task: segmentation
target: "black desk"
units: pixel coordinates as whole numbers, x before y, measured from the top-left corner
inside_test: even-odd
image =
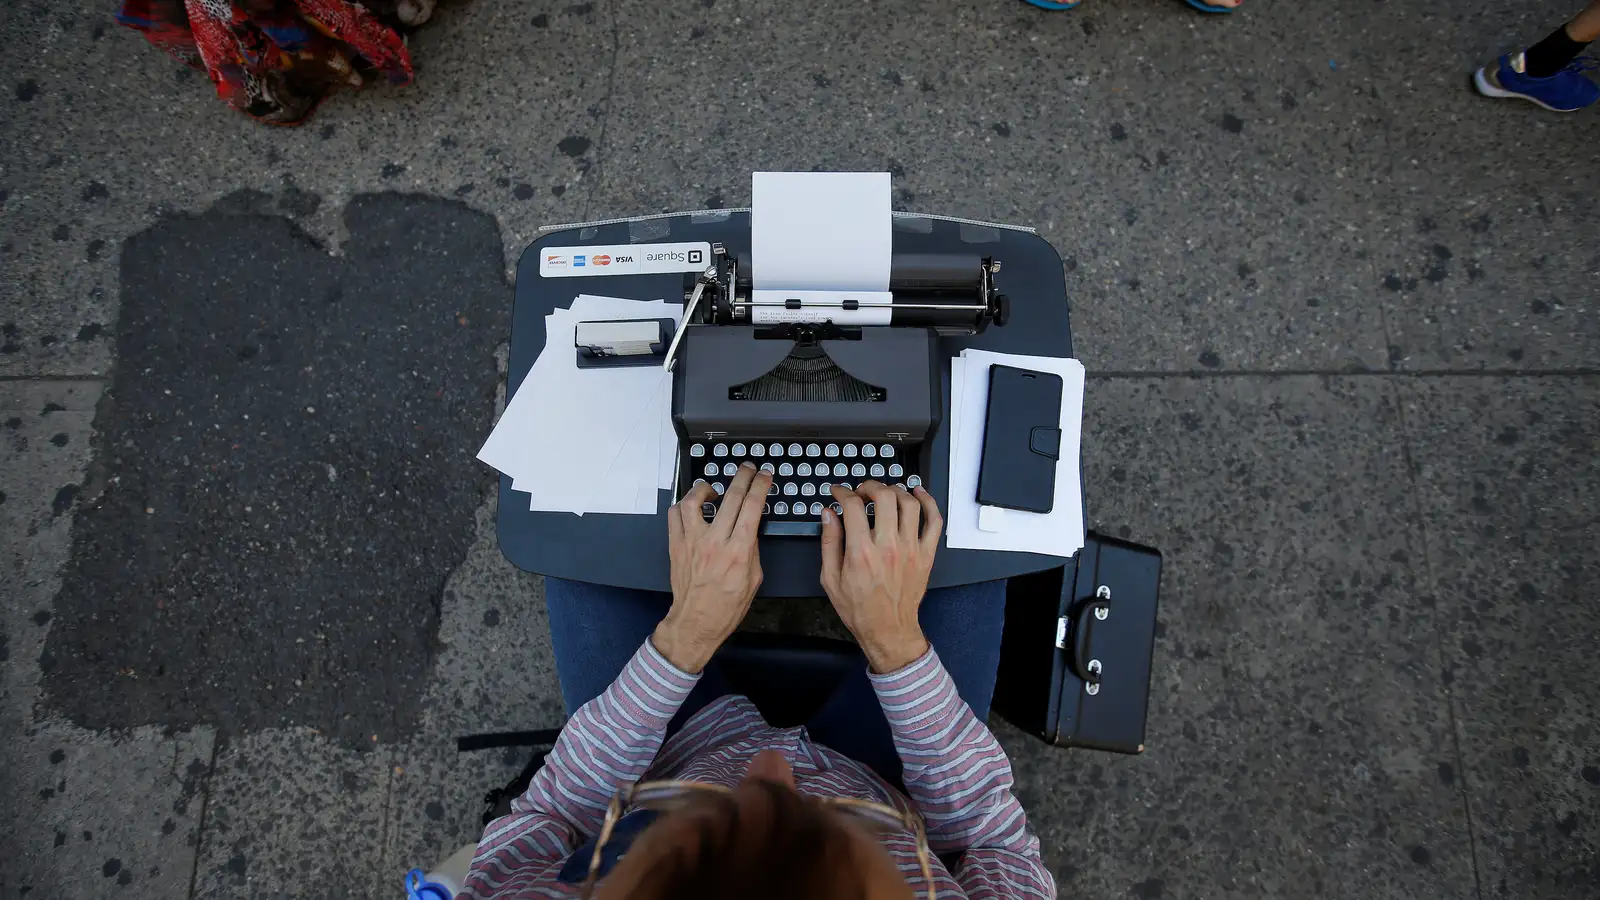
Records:
[[[544,247],[687,241],[721,242],[734,254],[750,250],[750,213],[725,211],[705,215],[675,215],[581,227],[546,234],[528,248],[519,262],[509,360],[509,396],[520,386],[545,343],[544,317],[582,293],[650,300],[661,298],[682,302],[682,274],[549,278],[539,276],[538,259]],[[665,511],[673,500],[662,490],[657,516],[587,515],[528,511],[527,494],[512,491],[510,477],[502,477],[498,520],[499,543],[508,560],[526,571],[580,581],[660,591],[670,591]],[[1072,343],[1060,255],[1044,240],[1031,232],[921,217],[896,217],[893,238],[896,253],[964,252],[992,256],[1003,263],[996,283],[1012,300],[1011,322],[978,336],[941,341],[941,348],[951,356],[968,347],[1030,355],[1072,356]],[[759,597],[821,597],[819,541],[809,538],[762,538],[761,549],[764,578]],[[943,548],[936,559],[930,587],[942,587],[993,580],[1062,566],[1065,559],[1040,555]],[[947,507],[948,427],[941,426],[934,440],[931,470],[925,473],[926,485],[943,509]],[[949,368],[942,371],[946,423],[949,415]]]

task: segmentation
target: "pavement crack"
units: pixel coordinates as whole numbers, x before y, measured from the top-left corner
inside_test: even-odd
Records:
[[[1476,897],[1483,900],[1482,867],[1479,857],[1471,793],[1469,788],[1470,774],[1462,748],[1455,697],[1451,684],[1443,682],[1443,668],[1446,664],[1445,648],[1446,640],[1443,608],[1436,600],[1432,607],[1433,635],[1440,668],[1440,688],[1443,693],[1451,748],[1457,773],[1457,790],[1461,799]],[[1428,521],[1421,502],[1421,485],[1412,450],[1412,434],[1406,419],[1404,399],[1392,382],[1390,388],[1400,426],[1401,437],[1400,446],[1403,467],[1410,482],[1413,514],[1418,525],[1417,534],[1421,535],[1421,563],[1429,584],[1440,584],[1427,537]]]
[[[215,777],[217,761],[220,749],[226,740],[218,735],[212,742],[211,752],[200,793],[201,804],[196,826],[194,858],[187,897],[192,899],[196,896],[199,870],[205,844],[205,830],[211,790],[211,779]]]
[[[603,186],[605,175],[606,140],[612,113],[611,106],[614,98],[615,80],[620,54],[620,35],[616,2],[607,5],[610,21],[611,55],[605,82],[605,92],[600,102],[602,109],[601,130],[595,145],[594,182],[585,193],[582,219],[586,221],[591,218],[595,192]]]

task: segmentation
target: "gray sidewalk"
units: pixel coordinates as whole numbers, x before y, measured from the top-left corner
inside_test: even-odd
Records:
[[[495,482],[471,457],[501,399],[512,265],[543,223],[747,203],[752,169],[892,170],[898,208],[1036,225],[1064,257],[1078,353],[1090,370],[1084,458],[1093,527],[1162,548],[1166,561],[1147,753],[1135,759],[1050,749],[996,721],[1063,897],[1594,898],[1600,880],[1600,273],[1600,119],[1477,98],[1467,87],[1472,66],[1555,27],[1573,3],[1251,2],[1234,17],[1200,17],[1175,0],[1089,0],[1075,13],[1046,14],[1013,0],[910,3],[453,2],[413,40],[417,85],[336,97],[303,129],[267,129],[224,109],[205,84],[111,21],[112,1],[0,7],[0,816],[0,898],[398,897],[401,874],[474,838],[479,795],[515,771],[518,755],[454,753],[455,734],[560,724],[540,581],[504,562],[494,539]],[[775,615],[791,623],[821,618],[803,604]]]

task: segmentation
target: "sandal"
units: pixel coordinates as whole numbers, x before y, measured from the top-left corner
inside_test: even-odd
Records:
[[[1217,14],[1230,13],[1235,11],[1239,7],[1229,7],[1209,4],[1199,0],[1185,0],[1190,6],[1203,12]]]
[[[1024,0],[1028,3],[1042,9],[1053,11],[1061,11],[1070,10],[1080,5],[1083,0],[1073,0],[1073,2],[1058,2],[1058,0]]]

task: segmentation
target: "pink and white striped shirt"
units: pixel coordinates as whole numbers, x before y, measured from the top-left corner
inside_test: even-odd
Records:
[[[780,750],[793,767],[797,790],[807,795],[860,798],[917,810],[924,818],[930,845],[935,854],[962,853],[954,872],[931,860],[940,898],[1054,898],[1055,887],[1021,807],[1010,791],[1013,781],[1010,764],[989,729],[972,714],[933,650],[897,672],[870,676],[902,760],[906,796],[864,765],[811,741],[803,727],[770,728],[746,697],[724,696],[698,712],[662,747],[666,727],[699,679],[674,667],[647,640],[610,687],[573,716],[526,793],[512,803],[512,813],[490,823],[481,839],[462,896],[476,900],[572,897],[578,888],[556,878],[565,860],[601,827],[608,803],[621,786],[643,780],[678,779],[735,787],[754,756],[762,750]],[[884,837],[884,844],[914,889],[923,887],[913,836],[908,832]]]

